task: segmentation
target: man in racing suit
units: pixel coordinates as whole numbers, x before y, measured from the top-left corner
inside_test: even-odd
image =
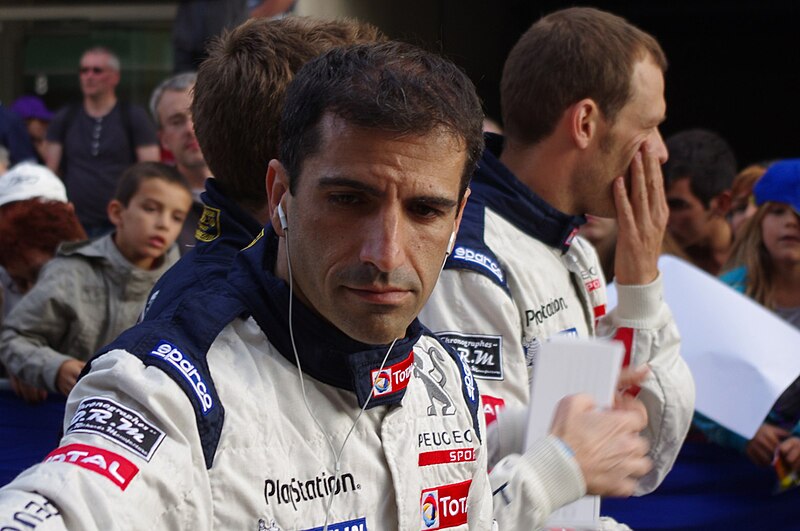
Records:
[[[506,137],[487,135],[487,146],[471,184],[472,191],[455,246],[435,291],[419,318],[460,353],[479,383],[493,451],[490,466],[505,455],[521,452],[521,435],[508,436],[518,429],[520,415],[511,411],[528,404],[530,380],[541,344],[556,335],[612,337],[624,342],[624,367],[650,367],[644,383],[627,390],[646,406],[653,471],[639,481],[637,492],[649,492],[657,486],[673,464],[690,424],[694,398],[692,377],[679,354],[679,335],[663,297],[656,263],[667,217],[660,166],[667,154],[657,127],[664,117],[663,80],[664,56],[656,40],[618,17],[594,9],[576,8],[553,13],[533,25],[512,50],[505,66],[501,88]],[[617,218],[620,227],[616,275],[620,302],[614,312],[607,311],[606,288],[597,256],[589,243],[575,236],[587,213]],[[494,468],[493,490],[503,490],[505,477],[515,477],[514,455]],[[518,497],[510,483],[502,499]],[[564,486],[564,480],[556,476],[553,483]],[[589,493],[608,494],[590,487]],[[508,415],[497,415],[506,406]]]
[[[125,333],[94,360],[69,397],[62,445],[0,491],[0,528],[77,529],[413,529],[491,529],[493,523],[483,423],[476,383],[459,357],[414,319],[432,290],[461,219],[470,175],[482,148],[480,103],[468,78],[450,62],[399,42],[332,50],[305,65],[290,87],[283,116],[281,159],[271,161],[267,180],[271,226],[247,249],[239,253],[225,283],[188,293],[169,317],[147,321]],[[554,451],[558,465],[581,481],[582,469],[607,471],[585,476],[587,481],[617,482],[618,477],[638,476],[649,470],[645,447],[637,444],[645,420],[638,411],[590,411],[584,398],[565,401],[550,436],[531,453]],[[600,444],[606,462],[587,467],[580,450],[582,438]],[[539,512],[501,523],[501,527],[529,529],[541,524]]]

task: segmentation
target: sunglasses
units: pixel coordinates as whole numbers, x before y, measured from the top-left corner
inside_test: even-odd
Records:
[[[83,75],[86,74],[90,73],[90,72],[95,74],[98,75],[102,73],[107,69],[103,67],[93,66],[95,67],[85,67],[83,66],[79,68],[79,73]]]

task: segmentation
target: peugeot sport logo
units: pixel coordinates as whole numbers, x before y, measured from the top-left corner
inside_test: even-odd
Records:
[[[437,492],[430,492],[425,495],[422,504],[422,516],[424,524],[427,528],[431,528],[438,527],[438,507]]]

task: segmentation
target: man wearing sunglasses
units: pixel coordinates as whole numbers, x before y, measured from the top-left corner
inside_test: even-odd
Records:
[[[118,100],[115,90],[120,80],[120,60],[109,50],[98,46],[85,51],[81,58],[79,70],[80,89],[83,95],[83,103],[69,104],[56,115],[48,130],[45,148],[45,160],[48,167],[59,174],[65,182],[68,196],[75,206],[77,214],[87,233],[92,236],[110,231],[112,227],[106,216],[106,205],[113,195],[119,177],[125,168],[137,161],[158,161],[160,155],[154,126],[143,108]]]

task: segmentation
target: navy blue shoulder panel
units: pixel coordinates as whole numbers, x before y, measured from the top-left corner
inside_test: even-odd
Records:
[[[209,348],[220,332],[234,319],[246,313],[246,308],[241,301],[229,294],[210,291],[200,291],[185,297],[169,319],[147,321],[125,331],[112,343],[102,348],[84,369],[82,376],[89,372],[92,361],[112,350],[122,349],[139,358],[144,365],[157,367],[175,381],[188,397],[193,406],[206,465],[210,469],[213,463],[224,421],[224,408],[219,398],[208,366],[207,355]]]
[[[484,234],[485,206],[482,201],[470,198],[467,202],[452,253],[448,257],[445,264],[445,269],[465,269],[473,271],[485,276],[508,292],[506,275],[496,255],[485,242]]]
[[[479,419],[479,390],[473,375],[468,364],[465,364],[454,348],[440,339],[432,332],[428,329],[424,328],[424,334],[435,340],[439,345],[455,362],[458,366],[461,372],[462,392],[463,397],[470,411],[475,432],[479,440],[482,440]]]

